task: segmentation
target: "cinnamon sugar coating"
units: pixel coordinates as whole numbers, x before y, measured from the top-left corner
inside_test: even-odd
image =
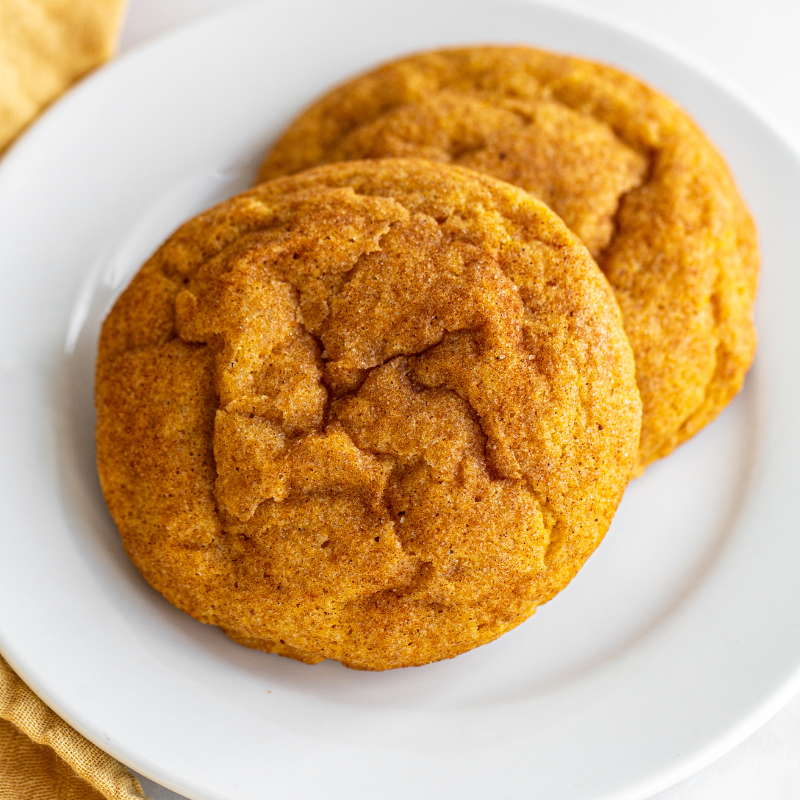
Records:
[[[641,413],[631,353],[611,290],[584,247],[547,208],[521,190],[466,170],[414,159],[336,164],[267,183],[213,208],[185,224],[143,265],[102,326],[96,385],[98,462],[103,490],[127,551],[146,579],[172,603],[203,622],[219,625],[237,642],[313,663],[327,657],[360,669],[387,669],[449,658],[493,639],[520,623],[567,584],[603,537],[622,495],[635,457]]]
[[[469,167],[522,187],[549,205],[587,245],[614,289],[634,355],[644,411],[637,474],[655,459],[663,457],[713,419],[739,390],[756,348],[752,316],[759,262],[755,228],[723,160],[689,118],[671,102],[635,78],[607,66],[524,47],[475,47],[420,54],[389,63],[334,89],[306,110],[279,139],[262,167],[260,179],[265,180],[320,164],[351,159],[415,156]]]

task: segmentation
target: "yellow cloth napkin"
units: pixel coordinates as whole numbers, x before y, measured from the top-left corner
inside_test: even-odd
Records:
[[[106,60],[113,54],[124,7],[124,0],[0,0],[0,152],[4,149],[44,108],[83,75]]]
[[[0,152],[4,149],[43,109],[85,73],[101,64],[113,54],[125,0],[0,0]],[[0,800],[145,800],[140,784],[126,768],[75,731],[41,701],[23,682],[0,655]]]
[[[42,702],[23,682],[0,655],[0,800],[130,800],[144,800],[145,796],[138,781],[125,767],[80,735]]]

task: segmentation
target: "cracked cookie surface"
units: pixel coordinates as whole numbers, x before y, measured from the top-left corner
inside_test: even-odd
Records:
[[[187,222],[143,265],[102,326],[96,385],[98,463],[104,493],[129,555],[149,582],[175,605],[202,621],[219,625],[237,642],[313,663],[327,657],[364,670],[417,665],[457,655],[511,630],[566,585],[601,540],[622,495],[635,457],[641,413],[631,353],[611,290],[584,247],[546,207],[521,190],[466,170],[415,159],[341,163],[266,183]]]
[[[477,47],[426,53],[392,62],[335,89],[304,112],[279,139],[261,169],[262,181],[319,164],[351,159],[415,156],[468,167],[520,186],[550,206],[587,245],[613,287],[634,352],[643,407],[642,433],[636,472],[669,453],[715,417],[739,390],[756,348],[752,317],[759,260],[755,229],[724,162],[688,117],[668,100],[639,81],[611,67],[523,47]]]

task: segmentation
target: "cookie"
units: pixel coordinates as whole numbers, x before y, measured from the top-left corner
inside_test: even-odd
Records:
[[[632,356],[612,292],[586,249],[551,211],[522,190],[464,169],[414,159],[354,162],[323,167],[260,185],[185,223],[140,270],[113,308],[102,328],[96,378],[98,465],[104,493],[127,551],[146,579],[171,602],[201,621],[219,625],[237,642],[312,663],[328,657],[355,668],[379,670],[446,659],[494,639],[517,625],[564,587],[603,538],[625,487],[636,453],[641,414]]]
[[[642,82],[611,67],[523,47],[476,47],[420,54],[385,65],[330,92],[299,117],[276,143],[259,174],[264,180],[324,163],[353,159],[414,156],[468,167],[520,186],[549,205],[586,244],[614,289],[634,353],[643,408],[642,434],[636,474],[693,435],[716,416],[739,390],[756,348],[752,316],[759,261],[755,228],[723,160],[684,112]]]

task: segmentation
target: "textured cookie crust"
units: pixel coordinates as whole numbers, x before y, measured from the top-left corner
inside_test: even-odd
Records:
[[[518,624],[566,585],[603,537],[626,485],[636,453],[641,413],[632,356],[612,292],[583,245],[550,210],[522,190],[467,170],[415,159],[340,163],[264,184],[208,211],[182,226],[139,271],[102,326],[96,385],[98,465],[104,492],[128,553],[149,582],[171,602],[203,622],[218,624],[240,643],[314,663],[327,656],[362,669],[386,669],[448,658],[494,639]]]
[[[309,108],[287,130],[267,158],[259,178],[265,180],[320,164],[350,159],[413,156],[462,165],[518,185],[549,205],[587,245],[614,289],[635,357],[643,410],[642,434],[636,472],[667,454],[713,419],[739,390],[756,348],[752,316],[759,261],[755,229],[723,160],[687,116],[672,103],[636,79],[610,67],[522,47],[477,47],[422,54],[391,63],[337,88]]]

